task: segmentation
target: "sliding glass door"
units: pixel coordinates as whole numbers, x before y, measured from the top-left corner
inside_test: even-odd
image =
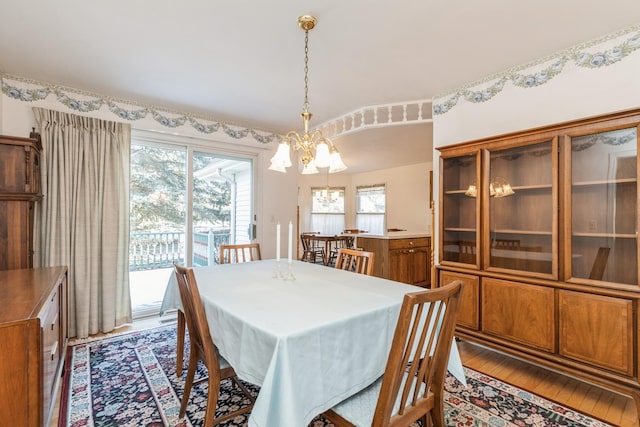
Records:
[[[131,296],[135,318],[157,314],[174,261],[184,265],[202,266],[217,263],[219,259],[218,250],[220,244],[249,242],[254,239],[253,219],[253,160],[251,156],[232,155],[185,145],[161,143],[155,141],[132,140],[131,157],[130,202],[130,228],[131,232],[129,256]]]

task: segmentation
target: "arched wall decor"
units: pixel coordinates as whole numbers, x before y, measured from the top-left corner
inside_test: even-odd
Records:
[[[640,49],[640,23],[630,27],[594,40],[573,47],[546,57],[466,85],[452,92],[434,97],[433,108],[433,116],[445,114],[458,105],[459,101],[466,101],[472,103],[483,103],[490,100],[501,92],[507,84],[526,89],[544,85],[563,72],[567,64],[572,63],[579,67],[593,69],[609,66],[622,60]]]
[[[117,99],[71,88],[46,83],[7,74],[0,74],[0,78],[2,85],[2,92],[9,98],[26,102],[42,101],[51,95],[55,96],[58,102],[70,110],[83,113],[87,113],[101,109],[106,105],[110,112],[124,120],[135,121],[144,119],[149,115],[159,124],[168,128],[176,128],[189,125],[201,134],[211,134],[221,130],[228,136],[238,140],[250,137],[260,144],[267,144],[278,140],[282,137],[277,134],[233,124],[216,121],[206,117],[193,114],[188,114],[126,100]]]

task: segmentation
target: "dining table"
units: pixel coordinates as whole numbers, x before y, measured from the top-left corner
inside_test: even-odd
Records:
[[[294,427],[307,426],[313,418],[368,386],[383,374],[404,295],[411,292],[424,291],[423,288],[379,278],[294,260],[290,264],[271,259],[237,264],[226,264],[193,268],[213,340],[222,356],[233,366],[239,378],[259,386],[260,390],[249,418],[248,425],[258,427]],[[175,275],[170,276],[161,307],[161,315],[182,307]],[[466,386],[464,371],[455,341],[451,348],[448,370]]]
[[[353,242],[354,236],[347,234],[340,234],[334,235],[330,234],[326,235],[320,234],[315,234],[311,236],[311,240],[317,242],[323,242],[324,248],[323,265],[328,266],[331,260],[331,255],[332,249],[336,249],[341,246],[347,247],[350,240]]]

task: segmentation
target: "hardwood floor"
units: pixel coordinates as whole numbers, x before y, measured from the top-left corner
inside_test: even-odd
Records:
[[[627,427],[640,427],[634,402],[631,397],[618,394],[547,370],[480,346],[475,345],[466,341],[459,341],[458,344],[463,364],[468,367],[491,376],[520,388],[533,392],[543,397],[572,408],[616,426]],[[132,325],[119,329],[122,333],[134,330],[145,329],[161,325],[159,317],[136,322]],[[58,391],[58,399],[50,427],[56,427],[58,422],[59,403],[60,391]]]
[[[458,344],[463,365],[533,393],[614,425],[624,427],[639,427],[638,417],[634,401],[631,397],[623,395],[568,377],[474,344],[466,341],[459,341]]]

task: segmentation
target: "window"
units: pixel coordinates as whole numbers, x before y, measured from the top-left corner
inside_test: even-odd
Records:
[[[305,231],[318,231],[324,234],[341,234],[345,227],[345,204],[344,200],[345,192],[345,188],[339,187],[324,187],[320,188],[311,188],[312,202],[312,209],[310,225],[311,229]]]
[[[386,197],[385,184],[380,184],[371,186],[358,186],[356,189],[356,227],[360,230],[364,230],[371,234],[384,235],[385,225]]]

